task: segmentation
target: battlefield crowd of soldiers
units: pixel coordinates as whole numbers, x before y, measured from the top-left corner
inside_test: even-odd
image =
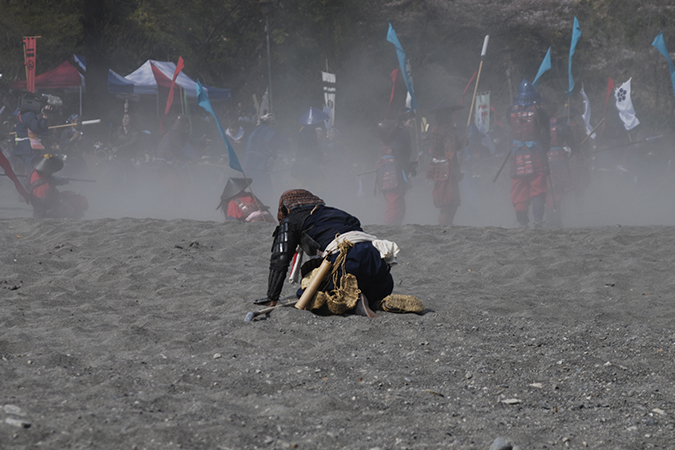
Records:
[[[489,130],[475,122],[462,127],[464,105],[447,96],[425,114],[404,107],[389,113],[370,128],[372,150],[360,154],[362,164],[349,164],[353,154],[345,137],[349,130],[336,128],[331,105],[311,106],[293,122],[292,133],[282,130],[273,113],[224,102],[218,109],[226,123],[226,142],[213,132],[218,125],[206,115],[180,113],[154,131],[141,129],[127,100],[117,126],[110,121],[105,139],[93,141],[87,136],[86,125],[100,120],[84,121],[79,114],[65,112],[60,97],[23,94],[4,104],[17,105],[12,113],[5,113],[0,163],[15,189],[3,182],[2,189],[17,190],[19,200],[31,205],[34,219],[80,219],[89,210],[87,183],[99,182],[107,195],[137,196],[154,186],[153,202],[165,202],[168,208],[179,208],[189,183],[202,182],[199,201],[213,201],[227,222],[267,222],[276,225],[271,251],[267,296],[253,302],[271,309],[278,304],[285,281],[302,284],[293,301],[297,308],[332,314],[352,313],[377,318],[375,311],[424,313],[423,303],[414,296],[393,294],[394,282],[390,272],[399,251],[397,244],[363,232],[360,220],[348,212],[327,205],[321,197],[330,188],[329,174],[341,176],[344,194],[357,184],[360,190],[349,195],[362,196],[364,177],[374,184],[372,201],[381,202],[385,213],[380,222],[393,227],[425,219],[406,215],[406,199],[416,178],[415,189],[427,189],[425,195],[415,195],[414,202],[427,201],[437,216],[430,220],[444,226],[453,225],[462,207],[479,208],[488,197],[510,200],[512,225],[524,229],[563,228],[567,209],[583,210],[586,190],[603,171],[617,175],[625,185],[640,186],[646,164],[638,136],[627,133],[605,140],[599,150],[580,112],[567,101],[556,109],[538,93],[534,85],[524,78],[513,101],[502,116],[492,107]],[[294,187],[281,193],[274,191],[280,175]],[[82,181],[73,191],[57,187]],[[358,183],[344,183],[346,171],[349,177],[358,178]],[[225,176],[236,168],[243,176]],[[208,168],[212,177],[195,168]],[[503,171],[502,183],[496,183]],[[63,125],[58,118],[67,117]]]
[[[79,182],[70,190],[61,191],[56,187],[74,180],[96,182],[108,192],[122,191],[133,197],[134,179],[147,178],[169,205],[181,196],[187,183],[203,176],[191,168],[201,165],[220,175],[201,181],[209,184],[207,196],[222,192],[218,206],[226,220],[276,222],[269,208],[280,193],[274,191],[275,177],[290,176],[299,188],[320,188],[328,167],[339,159],[354,155],[347,150],[349,130],[336,127],[329,106],[311,107],[282,131],[274,114],[228,101],[218,106],[230,142],[242,164],[246,176],[227,178],[228,152],[216,132],[216,124],[206,115],[177,114],[158,130],[141,129],[128,100],[117,116],[104,125],[107,131],[94,140],[88,135],[86,123],[79,114],[66,111],[59,97],[17,92],[4,95],[2,148],[6,178],[12,178],[22,200],[32,205],[34,218],[84,218],[88,207],[86,195],[93,185]],[[373,186],[377,198],[386,205],[380,224],[435,223],[435,219],[406,216],[406,195],[410,192],[413,178],[417,177],[416,189],[428,189],[428,203],[438,210],[437,224],[451,226],[461,205],[480,210],[482,198],[507,189],[505,181],[495,183],[504,169],[502,179],[510,177],[510,199],[515,215],[504,220],[505,224],[528,228],[559,228],[565,225],[565,213],[571,208],[581,211],[584,207],[584,196],[594,177],[602,177],[607,170],[635,185],[646,169],[645,155],[653,155],[641,145],[630,145],[639,137],[633,132],[617,133],[611,125],[602,127],[603,137],[592,140],[578,109],[570,105],[570,97],[557,107],[551,99],[543,99],[532,83],[523,79],[511,106],[501,114],[492,106],[488,131],[473,123],[466,128],[461,124],[468,108],[449,96],[425,113],[402,108],[372,122],[370,148],[362,153],[371,170],[348,174],[361,184]]]

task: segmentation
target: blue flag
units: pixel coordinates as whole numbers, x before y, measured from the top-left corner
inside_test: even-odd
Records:
[[[387,41],[391,42],[396,48],[398,58],[401,71],[403,75],[404,81],[408,91],[411,97],[411,110],[416,110],[418,106],[416,100],[412,83],[408,75],[406,68],[406,56],[404,51],[398,39],[395,31],[389,22],[389,29],[387,35]]]
[[[566,93],[570,97],[575,85],[572,74],[572,61],[576,46],[581,36],[581,32],[579,23],[576,16],[574,18],[573,32],[569,56],[569,69],[568,67],[569,75],[569,89]]]
[[[539,78],[547,71],[552,68],[551,63],[551,58],[550,51],[551,53],[551,48],[550,46],[545,57],[541,64],[537,74],[532,84],[536,88]]]
[[[653,41],[652,46],[656,47],[659,52],[665,57],[668,62],[670,70],[671,77],[671,81],[673,88],[675,94],[675,66],[672,60],[666,47],[662,30]]]
[[[231,168],[240,172],[244,173],[233,147],[227,138],[223,129],[212,107],[207,93],[202,86],[198,79],[196,89],[199,106],[212,115],[215,120],[218,129],[226,145],[229,159],[229,164]]]

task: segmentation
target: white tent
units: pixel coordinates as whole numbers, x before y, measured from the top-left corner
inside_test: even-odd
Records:
[[[127,80],[132,82],[134,86],[133,91],[134,94],[158,94],[158,86],[169,88],[176,68],[176,64],[172,62],[159,61],[153,60],[148,60],[133,72],[124,77]],[[176,84],[183,88],[189,98],[197,98],[196,82],[181,71],[176,80]],[[231,97],[231,93],[229,89],[223,89],[204,86],[208,94],[210,99],[227,99]]]

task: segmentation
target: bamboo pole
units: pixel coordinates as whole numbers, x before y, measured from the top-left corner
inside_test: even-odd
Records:
[[[473,110],[476,96],[481,74],[484,58],[486,54],[489,40],[489,35],[486,35],[484,41],[483,47],[481,53],[481,59],[478,72],[473,95],[467,123],[467,131],[470,126],[472,118]]]

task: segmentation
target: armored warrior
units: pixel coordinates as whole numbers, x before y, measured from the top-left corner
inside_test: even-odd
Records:
[[[301,246],[305,254],[314,257],[302,266],[303,278],[302,289],[306,288],[313,274],[317,276],[318,266],[312,263],[322,261],[321,255],[333,263],[333,273],[328,276],[308,309],[325,310],[336,315],[351,311],[374,318],[373,308],[394,312],[423,312],[423,306],[417,298],[410,296],[390,295],[394,287],[389,265],[396,263],[396,256],[399,250],[395,243],[378,239],[374,236],[364,233],[358,219],[344,211],[326,206],[323,200],[306,190],[296,189],[285,192],[280,196],[278,214],[279,224],[274,233],[274,240],[271,252],[267,297],[263,301],[273,306],[278,301],[287,271],[297,247]]]
[[[273,190],[271,175],[277,157],[279,153],[285,146],[285,141],[276,129],[276,122],[273,114],[269,113],[260,117],[258,125],[251,133],[248,138],[246,143],[243,166],[247,174],[252,178],[255,189],[262,199],[268,201],[272,200]]]
[[[298,133],[297,140],[297,149],[295,161],[291,170],[291,175],[305,185],[314,184],[322,177],[321,168],[324,158],[318,137],[319,129],[323,134],[324,121],[330,117],[327,114],[317,109],[310,107],[306,113],[300,119],[301,127]]]
[[[405,199],[405,192],[409,182],[409,176],[414,174],[414,165],[410,163],[411,147],[411,140],[409,132],[402,123],[398,123],[392,120],[384,120],[378,124],[378,132],[381,142],[380,156],[377,168],[376,191],[381,191],[386,198],[385,225],[400,225],[404,218],[406,210]]]
[[[431,132],[429,138],[431,161],[427,171],[426,177],[434,181],[433,194],[433,203],[440,211],[438,223],[442,225],[452,225],[458,208],[460,204],[459,182],[464,178],[460,168],[460,163],[458,155],[463,146],[452,120],[453,113],[463,107],[446,100],[433,109],[436,116],[437,123]]]
[[[54,174],[62,169],[64,165],[63,160],[50,154],[36,156],[33,161],[34,170],[31,175],[29,188],[30,202],[33,207],[33,218],[81,218],[89,207],[86,198],[71,191],[59,192],[56,186],[68,184],[68,179],[55,176]]]
[[[15,161],[21,161],[25,174],[29,174],[33,171],[32,163],[32,159],[44,152],[45,148],[41,141],[41,136],[48,135],[48,122],[49,114],[52,110],[51,104],[43,107],[38,97],[30,93],[24,95],[21,99],[17,116],[16,129],[16,145],[13,150],[12,155]]]
[[[574,123],[574,117],[578,116],[578,111],[565,106],[549,121],[550,137],[550,148],[548,152],[548,163],[550,175],[550,187],[547,194],[546,205],[550,212],[555,210],[553,224],[556,228],[561,226],[561,209],[566,196],[573,188],[573,172],[570,162],[571,153],[578,150],[578,142],[573,131]]]
[[[508,111],[508,121],[513,131],[513,142],[510,155],[511,195],[511,200],[515,209],[517,221],[521,227],[527,228],[529,221],[528,212],[531,203],[534,222],[534,228],[542,228],[543,224],[547,187],[548,165],[547,151],[549,144],[549,120],[545,111],[540,107],[541,97],[529,81],[524,79],[520,84],[514,104]]]
[[[252,180],[243,178],[229,178],[227,183],[221,196],[221,201],[216,209],[222,209],[227,221],[254,222],[263,222],[276,223],[269,211],[269,207],[265,206],[252,192],[246,192],[249,187]]]

